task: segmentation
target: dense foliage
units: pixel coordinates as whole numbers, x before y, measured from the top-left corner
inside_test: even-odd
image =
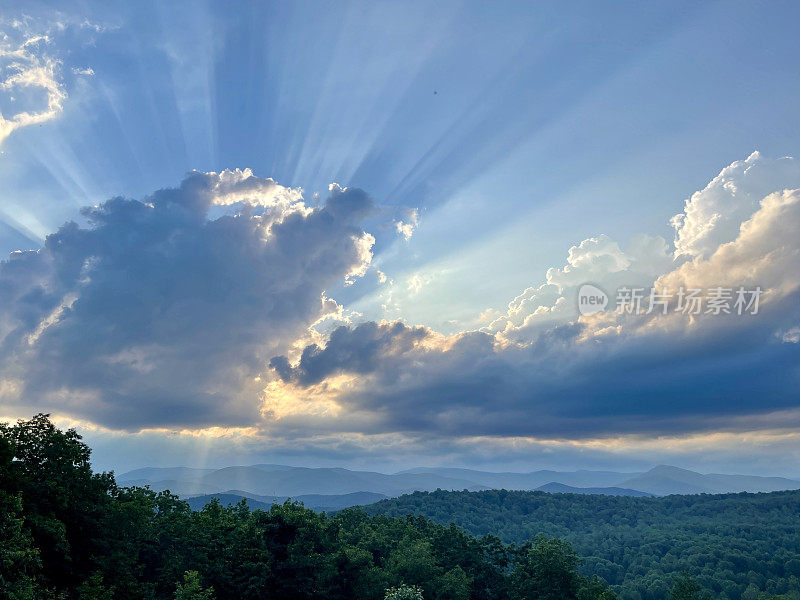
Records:
[[[373,600],[410,598],[432,600],[607,600],[613,597],[603,582],[577,573],[578,558],[566,542],[539,537],[518,545],[504,545],[495,536],[476,538],[453,526],[439,525],[421,517],[393,518],[350,509],[329,517],[290,503],[252,511],[243,503],[226,508],[215,502],[196,512],[174,495],[138,488],[118,487],[111,474],[95,474],[90,467],[90,451],[74,431],[59,431],[44,415],[12,426],[0,425],[0,599],[132,600],[149,599],[204,600],[218,599],[265,600]]]
[[[611,584],[622,600],[663,599],[670,595],[677,575],[684,571],[696,576],[696,582],[678,578],[675,597],[702,597],[698,583],[715,598],[734,600],[754,600],[780,594],[797,599],[800,594],[800,491],[753,494],[700,495],[647,498],[492,490],[477,492],[420,492],[380,502],[365,508],[369,513],[396,516],[410,514],[420,515],[442,524],[455,523],[473,535],[495,534],[505,543],[519,543],[537,535],[568,540],[582,560],[581,571],[599,575]]]

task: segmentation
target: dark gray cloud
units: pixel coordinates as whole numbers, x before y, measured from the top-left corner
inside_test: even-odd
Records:
[[[351,414],[372,414],[371,431],[426,432],[464,436],[534,436],[571,439],[635,433],[669,435],[712,430],[799,427],[800,423],[800,259],[797,234],[800,229],[800,189],[772,194],[763,199],[754,215],[742,224],[737,238],[721,244],[712,254],[681,263],[657,278],[653,285],[660,290],[727,288],[763,289],[758,314],[688,315],[676,312],[629,315],[606,313],[526,331],[533,336],[521,341],[513,324],[494,334],[475,332],[446,337],[426,329],[424,334],[400,324],[365,325],[333,334],[324,349],[308,347],[295,365],[280,357],[271,363],[287,386],[302,389],[318,385],[326,379],[349,373],[358,375],[360,380],[343,389],[335,386],[330,393]]]
[[[292,381],[304,385],[315,384],[332,375],[342,373],[369,374],[380,369],[386,378],[386,368],[392,359],[412,350],[418,342],[423,341],[430,333],[425,327],[409,327],[399,322],[380,325],[374,322],[367,322],[359,325],[352,329],[344,326],[339,327],[332,332],[324,349],[316,344],[305,346],[297,366],[292,367],[285,356],[274,357],[269,363],[284,381]]]
[[[646,335],[620,335],[588,342],[581,337],[584,327],[576,324],[551,328],[526,347],[496,345],[492,337],[482,333],[463,334],[445,345],[433,332],[400,324],[369,324],[335,330],[324,349],[309,345],[296,365],[290,366],[284,357],[273,359],[272,365],[286,383],[303,388],[347,372],[359,375],[362,382],[337,400],[354,414],[366,412],[379,416],[370,430],[460,436],[527,436],[571,439],[625,434],[670,435],[729,428],[740,430],[765,426],[765,422],[748,421],[749,416],[799,408],[800,344],[783,342],[773,334],[774,314],[743,324],[734,321],[738,316],[723,319],[715,329],[690,337],[662,331]],[[787,324],[800,320],[800,294],[793,294],[782,303],[780,321]],[[771,426],[790,426],[791,419],[785,416]],[[347,430],[347,419],[333,426]]]
[[[0,356],[6,388],[15,387],[17,400],[29,409],[50,410],[80,416],[114,427],[250,424],[258,417],[258,400],[262,386],[256,379],[270,358],[302,336],[308,325],[333,308],[322,292],[347,277],[360,274],[369,260],[372,239],[360,226],[373,207],[364,191],[335,187],[323,205],[312,209],[303,204],[298,193],[243,171],[189,175],[178,188],[161,190],[142,200],[115,198],[82,212],[88,226],[68,222],[48,238],[40,251],[16,253],[0,265]],[[210,219],[208,212],[213,208],[222,214]]]

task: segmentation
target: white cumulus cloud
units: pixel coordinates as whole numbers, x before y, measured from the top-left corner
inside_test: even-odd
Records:
[[[744,160],[737,161],[726,167],[702,190],[695,192],[685,203],[684,211],[672,218],[672,224],[675,229],[675,254],[684,254],[693,257],[706,257],[720,245],[733,240],[737,235],[741,224],[753,214],[762,198],[772,192],[800,187],[800,162],[791,157],[772,159],[766,158],[756,151]]]

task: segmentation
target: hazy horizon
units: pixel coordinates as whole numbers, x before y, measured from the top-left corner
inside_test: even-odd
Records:
[[[396,474],[419,469],[456,469],[468,471],[477,471],[500,474],[504,473],[523,474],[541,471],[565,472],[570,473],[585,471],[606,471],[619,473],[625,475],[642,473],[660,467],[675,467],[675,465],[658,464],[646,469],[629,471],[625,470],[605,469],[549,469],[545,468],[526,471],[504,471],[488,469],[477,469],[468,467],[450,466],[443,466],[411,467],[395,471],[389,470],[376,470],[371,472],[386,474]],[[123,472],[115,470],[115,473],[122,475],[144,469],[152,469],[189,468],[217,470],[232,467],[250,467],[262,465],[266,463],[257,463],[253,464],[234,464],[217,467],[200,467],[189,465],[168,465],[161,467],[156,467],[149,465],[134,468]],[[347,467],[338,467],[328,466],[324,467],[309,465],[292,465],[276,464],[273,466],[313,469],[321,468],[332,469],[340,468],[352,471],[370,471],[367,469],[351,469]],[[799,477],[788,475],[765,475],[761,473],[745,473],[732,471],[718,474],[768,476],[782,477],[800,481]],[[716,472],[707,472],[694,469],[685,469],[703,474],[711,474]],[[676,467],[682,469],[686,467]]]

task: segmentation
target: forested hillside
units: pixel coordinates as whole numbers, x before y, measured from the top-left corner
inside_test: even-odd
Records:
[[[476,492],[422,492],[381,501],[364,509],[371,514],[398,516],[409,514],[421,515],[442,524],[455,523],[473,535],[495,534],[508,543],[520,543],[539,533],[568,540],[582,559],[584,572],[598,574],[614,586],[623,600],[662,599],[668,596],[674,574],[685,571],[697,576],[699,582],[717,597],[732,600],[756,600],[764,594],[787,594],[796,599],[800,595],[800,491],[646,498],[491,490]]]
[[[59,432],[44,415],[13,426],[0,425],[0,597],[4,600],[212,600],[366,600],[423,598],[427,600],[521,600],[531,598],[554,600],[612,600],[614,596],[601,581],[578,574],[578,560],[567,542],[541,537],[519,546],[506,546],[493,536],[477,539],[457,528],[439,525],[422,518],[395,518],[368,515],[354,508],[329,517],[291,503],[272,506],[268,511],[248,509],[244,502],[227,508],[214,501],[198,512],[171,493],[116,486],[112,475],[92,473],[89,450],[74,431]]]
[[[632,599],[702,600],[706,593],[731,600],[798,598],[800,494],[794,492],[690,497],[644,498],[497,491],[418,493],[327,516],[289,502],[254,511],[243,502],[227,507],[214,500],[198,511],[171,493],[117,485],[112,474],[92,472],[89,449],[72,430],[60,431],[43,415],[11,426],[0,424],[0,599],[16,600],[312,600],[400,600],[597,600]],[[601,577],[615,585],[611,590]]]

